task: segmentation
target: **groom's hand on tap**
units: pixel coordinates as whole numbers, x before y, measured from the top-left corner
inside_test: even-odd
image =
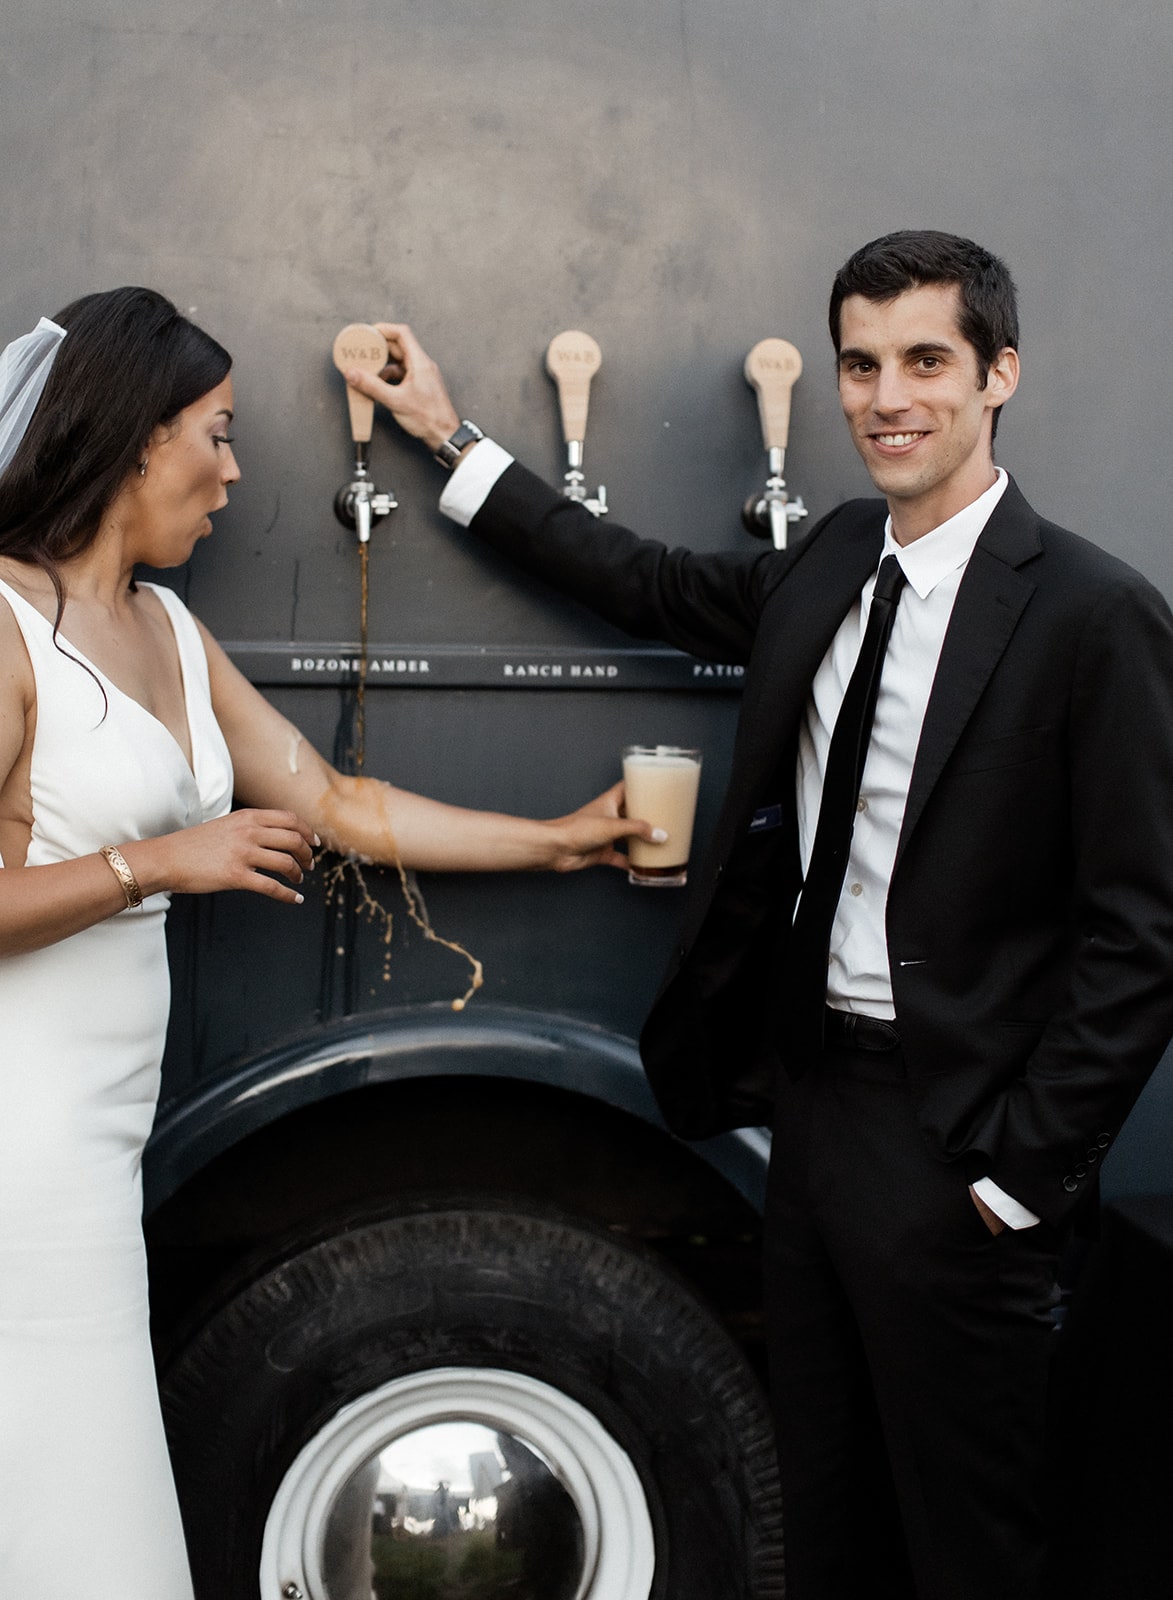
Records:
[[[439,368],[423,349],[407,324],[375,323],[388,342],[389,364],[377,375],[354,369],[346,372],[346,381],[353,387],[386,407],[405,431],[421,440],[434,452],[459,428],[460,418],[452,403]]]

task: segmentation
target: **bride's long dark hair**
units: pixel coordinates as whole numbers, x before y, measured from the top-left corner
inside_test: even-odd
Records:
[[[79,297],[53,318],[66,331],[29,426],[0,482],[0,554],[40,565],[52,578],[60,609],[64,601],[57,563],[83,552],[96,537],[104,514],[142,460],[154,432],[225,379],[232,359],[222,346],[183,316],[164,296],[146,288],[126,287]]]

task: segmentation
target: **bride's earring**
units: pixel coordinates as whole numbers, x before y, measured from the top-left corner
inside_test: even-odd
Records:
[[[148,458],[144,458],[138,465],[138,472],[140,477],[145,477],[147,470],[148,462]]]

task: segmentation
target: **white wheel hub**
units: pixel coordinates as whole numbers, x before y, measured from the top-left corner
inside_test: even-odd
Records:
[[[574,1504],[582,1530],[582,1574],[573,1600],[648,1600],[655,1566],[654,1534],[642,1483],[628,1455],[592,1412],[549,1384],[518,1373],[491,1368],[465,1367],[434,1369],[393,1380],[344,1407],[304,1446],[280,1485],[266,1522],[260,1570],[260,1600],[343,1600],[330,1594],[323,1568],[323,1553],[331,1512],[348,1482],[397,1440],[439,1423],[473,1423],[510,1436],[537,1453]]]

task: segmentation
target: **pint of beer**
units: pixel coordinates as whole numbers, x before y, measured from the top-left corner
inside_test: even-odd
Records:
[[[701,766],[700,750],[661,745],[652,747],[631,746],[624,749],[623,760],[627,815],[650,822],[667,833],[667,841],[656,844],[640,839],[628,840],[629,882],[640,886],[676,887],[685,885]]]

